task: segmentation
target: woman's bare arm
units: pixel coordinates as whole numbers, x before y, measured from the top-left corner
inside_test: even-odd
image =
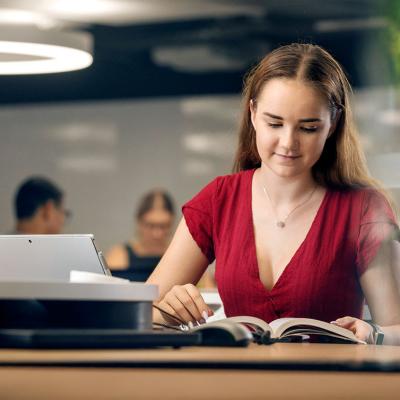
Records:
[[[207,257],[203,254],[191,235],[183,217],[169,246],[156,268],[147,281],[147,283],[159,285],[159,297],[158,302],[159,307],[178,317],[186,322],[199,320],[203,318],[204,311],[208,312],[208,308],[204,302],[197,288],[194,286],[202,276],[209,263]],[[160,312],[154,311],[154,320],[160,322],[166,319],[161,317]]]
[[[390,240],[382,245],[377,255],[367,270],[361,277],[360,282],[370,310],[373,321],[380,325],[385,335],[384,344],[400,345],[400,289],[399,285],[400,281],[400,243],[394,240]]]
[[[116,245],[113,247],[107,252],[105,257],[107,262],[108,267],[112,270],[122,270],[127,269],[128,265],[128,257],[127,252],[123,245]]]

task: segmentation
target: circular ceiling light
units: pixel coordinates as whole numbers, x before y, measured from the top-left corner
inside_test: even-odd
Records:
[[[33,27],[12,27],[0,28],[0,75],[13,75],[54,73],[70,71],[82,69],[91,65],[93,61],[92,50],[93,44],[91,34],[84,32],[61,31],[55,30],[43,30]]]

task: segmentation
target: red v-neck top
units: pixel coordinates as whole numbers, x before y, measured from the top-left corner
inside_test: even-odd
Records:
[[[265,288],[260,279],[256,252],[252,210],[252,179],[255,170],[248,170],[236,174],[219,177],[210,183],[182,208],[185,220],[192,236],[210,263],[216,258],[216,281],[227,316],[244,315],[256,316],[268,322],[281,317],[306,317],[329,321],[348,315],[361,318],[364,298],[358,279],[376,254],[381,243],[392,231],[396,224],[394,215],[384,196],[373,189],[364,189],[341,191],[327,191],[313,222],[304,240],[271,290]]]

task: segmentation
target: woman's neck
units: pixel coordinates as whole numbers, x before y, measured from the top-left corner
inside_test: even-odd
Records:
[[[296,203],[316,188],[317,184],[313,178],[311,172],[309,174],[305,174],[292,177],[285,177],[279,176],[262,164],[262,166],[258,170],[257,181],[261,191],[264,187],[268,192],[268,194],[274,204],[283,204],[281,203],[289,204]]]

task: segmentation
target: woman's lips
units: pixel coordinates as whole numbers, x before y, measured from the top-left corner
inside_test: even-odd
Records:
[[[298,155],[284,155],[276,153],[274,153],[274,154],[283,159],[288,160],[293,160],[301,157]]]

